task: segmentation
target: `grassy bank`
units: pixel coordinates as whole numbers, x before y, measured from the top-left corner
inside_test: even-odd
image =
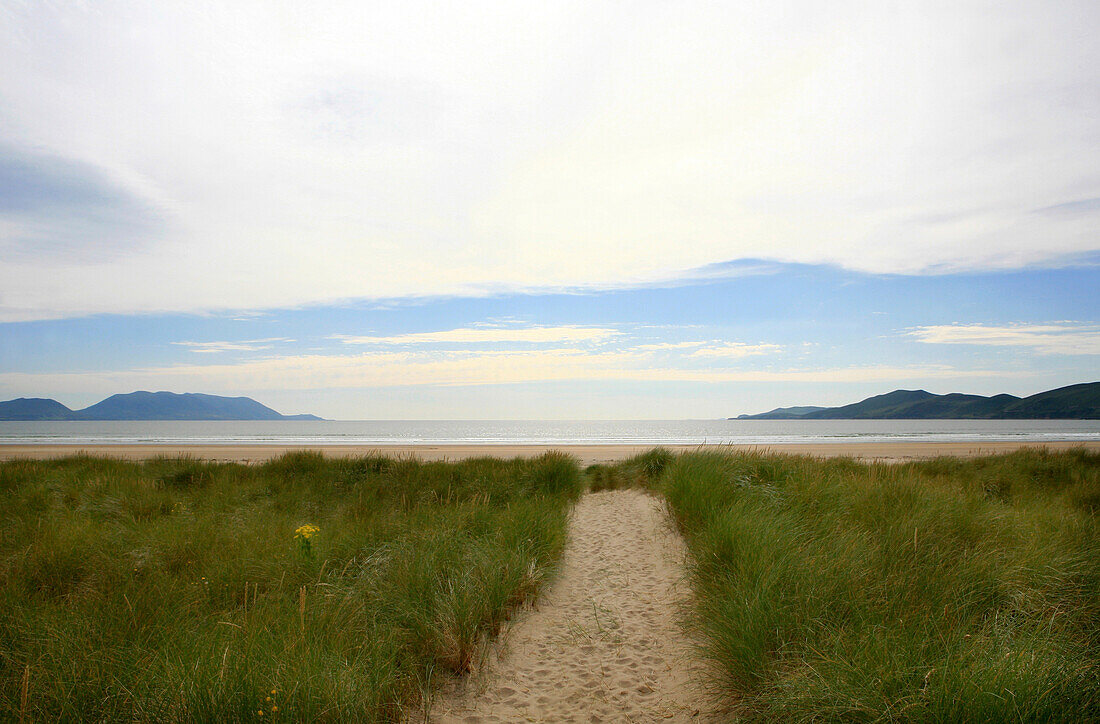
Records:
[[[580,494],[581,478],[573,459],[552,453],[529,461],[480,459],[451,464],[377,458],[327,460],[316,454],[292,454],[263,465],[247,466],[171,460],[131,463],[86,457],[0,465],[0,719],[57,720],[387,721],[396,719],[441,673],[469,669],[485,636],[493,633],[516,606],[532,597],[549,574],[563,547],[568,504]]]
[[[861,464],[850,460],[708,453],[666,456],[657,475],[648,474],[641,457],[598,476],[656,488],[665,494],[695,558],[692,579],[697,601],[692,619],[715,670],[717,694],[734,702],[739,716],[760,721],[1100,721],[1100,456],[1083,452],[1057,454],[1027,451],[973,460],[943,459],[903,465]]]

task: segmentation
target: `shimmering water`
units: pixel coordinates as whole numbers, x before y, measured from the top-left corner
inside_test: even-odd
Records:
[[[1100,441],[1100,421],[1030,420],[863,420],[775,421],[753,420],[573,421],[399,421],[154,421],[128,422],[0,422],[0,444],[261,444],[284,445],[400,444],[696,444],[706,443],[763,444],[875,442]]]

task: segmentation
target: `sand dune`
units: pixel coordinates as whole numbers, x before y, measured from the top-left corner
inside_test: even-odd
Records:
[[[429,721],[439,724],[540,721],[551,722],[697,722],[711,720],[700,684],[703,680],[702,665],[694,658],[691,644],[676,621],[689,589],[683,570],[684,545],[668,519],[662,501],[633,489],[588,494],[576,505],[560,575],[540,599],[537,609],[521,616],[496,645],[483,670],[452,684],[432,702]]]

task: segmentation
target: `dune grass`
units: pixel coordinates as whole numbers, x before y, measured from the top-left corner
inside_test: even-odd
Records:
[[[552,453],[530,460],[475,459],[457,463],[425,463],[376,457],[330,461],[316,454],[293,454],[256,466],[162,459],[139,464],[91,457],[0,463],[0,720],[162,721],[393,721],[422,697],[441,673],[467,671],[487,636],[493,634],[518,605],[531,599],[552,570],[565,543],[567,511],[583,485],[574,459]]]
[[[646,488],[654,488],[660,481],[666,468],[674,459],[672,454],[667,449],[659,447],[612,465],[600,464],[589,465],[584,471],[588,482],[589,489],[593,492],[641,487]]]
[[[1026,452],[972,460],[944,459],[903,465],[703,451],[679,455],[658,449],[616,465],[589,467],[582,478],[573,459],[552,453],[529,461],[482,459],[447,464],[372,457],[343,461],[296,453],[256,467],[179,459],[132,463],[90,457],[0,463],[0,720],[393,721],[430,691],[437,677],[472,667],[486,640],[547,579],[564,546],[567,511],[586,483],[592,490],[644,487],[665,496],[693,554],[694,607],[688,619],[713,667],[715,695],[733,703],[736,719],[767,721],[1097,721],[1100,710],[1100,454]]]
[[[640,458],[588,475],[645,485],[665,495],[692,551],[695,604],[690,620],[715,671],[715,694],[734,703],[735,717],[751,721],[1099,721],[1100,713],[1100,456],[1082,451],[1062,453],[1025,451],[975,460],[943,459],[902,465],[862,464],[849,459],[818,460],[805,457],[699,452],[666,457],[654,476]]]

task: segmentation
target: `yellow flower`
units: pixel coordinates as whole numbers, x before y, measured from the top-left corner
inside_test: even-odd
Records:
[[[272,712],[276,712],[278,711],[278,707],[277,706],[273,706],[272,708]]]
[[[319,528],[310,524],[305,524],[296,529],[295,534],[295,538],[303,539],[307,540],[313,537],[317,533],[319,532]]]
[[[262,710],[258,710],[257,713],[258,716],[262,717],[264,713]]]
[[[319,532],[319,528],[311,524],[305,524],[296,529],[294,538],[300,553],[307,558],[313,558],[313,553],[311,539]]]

